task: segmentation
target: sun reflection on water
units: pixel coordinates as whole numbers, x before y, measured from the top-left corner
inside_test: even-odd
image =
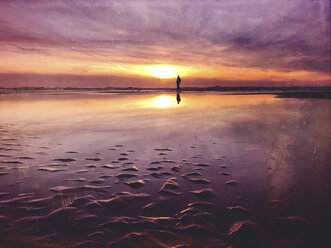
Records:
[[[151,99],[151,106],[157,108],[169,108],[177,106],[176,98],[173,96],[166,95],[162,95]]]

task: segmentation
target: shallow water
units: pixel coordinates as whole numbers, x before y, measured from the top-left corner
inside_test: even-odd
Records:
[[[330,100],[277,98],[273,95],[224,95],[216,93],[185,93],[181,94],[181,102],[177,104],[176,95],[171,93],[113,94],[90,93],[70,94],[16,94],[0,96],[0,221],[2,243],[9,247],[115,247],[173,247],[180,245],[191,247],[305,247],[324,245],[328,242],[327,231],[330,217],[330,181]]]

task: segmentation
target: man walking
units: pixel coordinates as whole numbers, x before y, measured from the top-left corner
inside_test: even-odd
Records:
[[[179,74],[176,81],[177,85],[177,92],[181,92],[183,90],[180,88],[181,78],[179,76]]]

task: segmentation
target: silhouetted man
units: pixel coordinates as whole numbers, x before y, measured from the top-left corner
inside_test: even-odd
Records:
[[[177,85],[177,92],[181,92],[180,84],[181,82],[181,77],[180,79],[179,74],[176,81]]]

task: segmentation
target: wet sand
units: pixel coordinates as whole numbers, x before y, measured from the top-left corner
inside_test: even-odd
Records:
[[[234,247],[327,247],[330,241],[328,232],[330,216],[330,103],[330,99],[312,99],[278,98],[274,95],[224,95],[217,93],[182,93],[180,105],[176,100],[176,94],[106,94],[83,93],[72,95],[22,94],[0,95],[0,243],[5,247]]]

